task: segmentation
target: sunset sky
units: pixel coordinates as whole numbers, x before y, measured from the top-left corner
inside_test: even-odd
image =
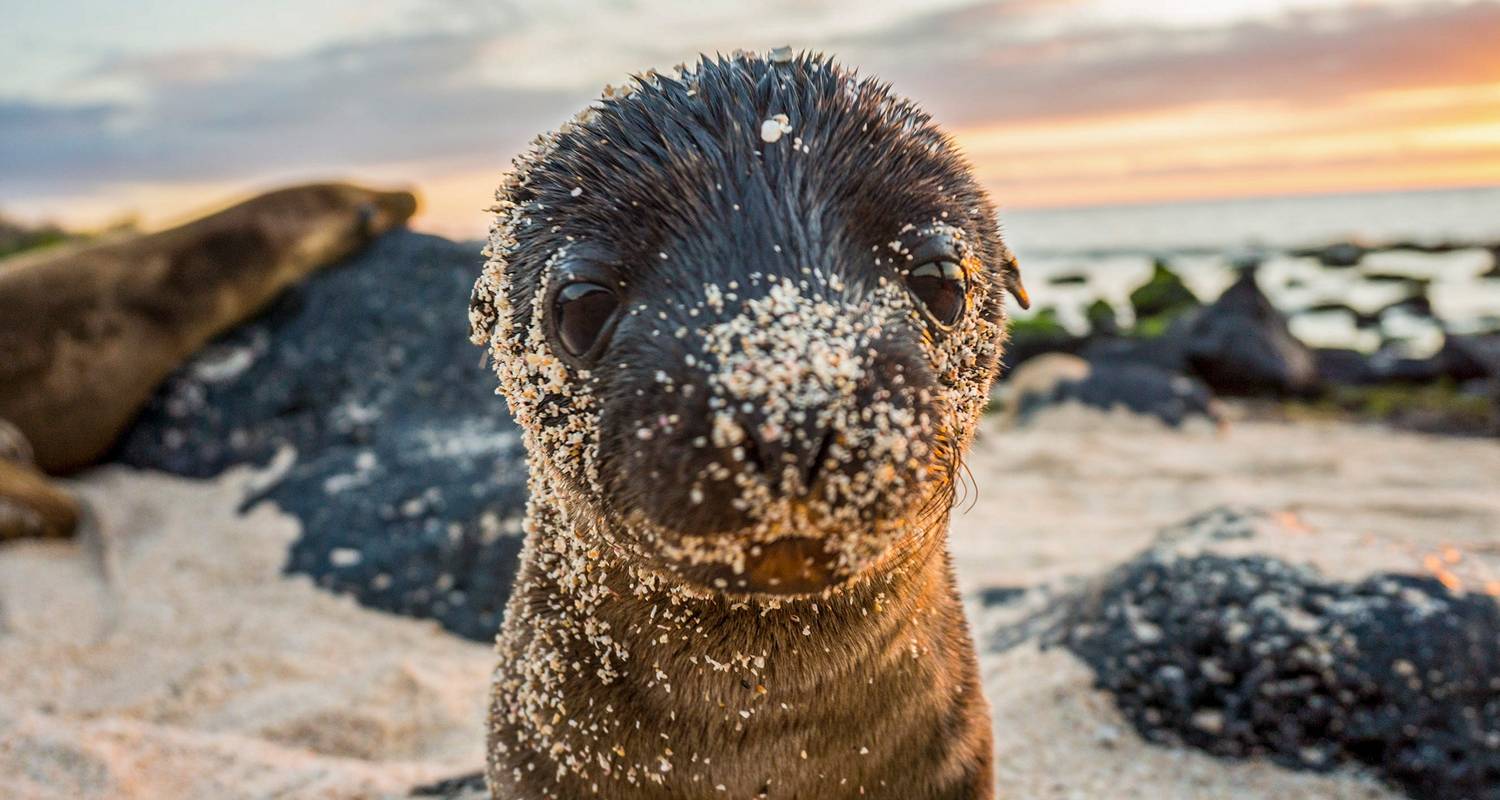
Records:
[[[513,154],[537,132],[554,127],[610,83],[650,67],[666,67],[704,52],[783,45],[827,51],[922,103],[955,134],[1004,208],[1031,208],[1179,199],[1500,184],[1500,0],[941,0],[927,4],[890,0],[747,3],[714,1],[492,2],[485,0],[262,0],[254,2],[63,0],[12,5],[0,34],[0,213],[90,226],[133,212],[153,226],[249,192],[294,180],[332,177],[418,186],[427,205],[420,226],[455,235],[478,235],[486,221],[481,209]]]

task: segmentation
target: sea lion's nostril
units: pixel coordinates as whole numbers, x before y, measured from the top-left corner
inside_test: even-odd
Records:
[[[804,491],[810,492],[821,474],[825,469],[830,458],[830,452],[835,436],[833,430],[825,430],[822,435],[821,440],[812,452],[812,457],[804,462],[801,478]]]
[[[757,435],[751,435],[748,440],[742,443],[739,447],[743,455],[743,462],[745,466],[769,479],[772,474],[771,467],[777,463],[777,453],[768,452],[768,444]]]
[[[746,433],[746,439],[738,445],[742,453],[744,466],[757,472],[768,482],[786,492],[801,493],[809,492],[823,470],[835,436],[830,428],[812,423],[800,428],[786,429],[758,414],[748,414],[740,418],[740,425]]]

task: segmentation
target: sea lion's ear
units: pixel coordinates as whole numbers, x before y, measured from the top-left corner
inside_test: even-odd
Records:
[[[1016,300],[1024,310],[1029,310],[1031,305],[1029,295],[1023,284],[1019,266],[1015,259],[1013,255],[1008,259],[1007,268],[1004,272],[1004,287]]]
[[[493,290],[489,283],[487,275],[482,274],[477,281],[471,293],[468,318],[470,339],[473,344],[488,347],[497,315],[493,299]]]

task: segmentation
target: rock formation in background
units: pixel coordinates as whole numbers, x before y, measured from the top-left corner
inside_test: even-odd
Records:
[[[1200,301],[1165,261],[1159,259],[1154,262],[1152,276],[1147,282],[1132,292],[1129,299],[1135,314],[1137,328],[1152,328],[1157,332],[1173,319],[1200,306]]]
[[[1145,363],[1094,361],[1056,352],[1029,360],[1015,371],[1000,392],[1004,414],[1015,424],[1028,424],[1041,410],[1061,404],[1074,403],[1105,411],[1121,408],[1136,414],[1153,417],[1172,427],[1178,427],[1191,418],[1198,417],[1217,424],[1223,416],[1208,389],[1199,381]]]
[[[0,417],[12,421],[32,443],[38,466],[52,474],[88,466],[103,456],[167,375],[212,338],[251,317],[285,289],[318,268],[342,258],[380,234],[403,223],[415,212],[415,198],[407,193],[378,192],[345,185],[312,185],[273,192],[171,230],[81,247],[45,250],[0,264],[0,388]]]
[[[488,642],[497,630],[519,554],[527,477],[518,430],[494,393],[494,374],[475,356],[461,313],[456,321],[451,310],[467,306],[481,245],[398,231],[382,238],[356,257],[313,276],[284,294],[265,314],[213,343],[166,381],[114,454],[124,464],[207,478],[237,464],[268,464],[280,451],[295,455],[257,499],[270,500],[303,521],[303,533],[288,556],[288,571],[311,575],[319,585],[386,611],[439,620],[449,631]]]
[[[1184,333],[1184,351],[1192,371],[1218,393],[1228,395],[1306,395],[1318,387],[1317,361],[1311,350],[1294,337],[1284,316],[1258,288],[1253,269],[1247,271],[1212,304],[1196,314]]]

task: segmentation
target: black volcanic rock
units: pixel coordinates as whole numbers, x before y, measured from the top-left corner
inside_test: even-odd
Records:
[[[1151,318],[1169,319],[1199,306],[1199,300],[1165,261],[1159,259],[1154,262],[1151,279],[1131,293],[1129,299],[1139,324]]]
[[[1500,380],[1500,332],[1480,335],[1446,335],[1444,345],[1437,358],[1442,361],[1447,374],[1456,381],[1491,380]]]
[[[283,296],[266,314],[212,344],[167,381],[117,449],[117,461],[192,477],[210,477],[236,464],[268,464],[279,451],[295,452],[295,459],[260,496],[302,519],[303,532],[290,553],[287,569],[375,608],[437,620],[450,630],[477,640],[490,640],[497,630],[520,550],[526,476],[519,434],[502,400],[495,395],[496,378],[467,339],[466,310],[472,282],[480,267],[479,247],[403,231],[387,235],[347,262],[319,273]]]
[[[1060,322],[1055,307],[1041,308],[1032,316],[1012,319],[1010,327],[1010,337],[1002,356],[1003,374],[1007,374],[1032,358],[1049,353],[1074,353],[1084,346],[1088,339],[1071,334]]]
[[[1092,337],[1077,354],[1093,363],[1111,364],[1132,363],[1146,364],[1171,373],[1186,373],[1188,369],[1186,350],[1186,332],[1197,312],[1190,312],[1185,316],[1173,321],[1164,334],[1152,337],[1112,336]]]
[[[1353,386],[1370,384],[1378,380],[1378,373],[1372,365],[1368,356],[1356,350],[1339,348],[1321,348],[1314,351],[1320,381],[1326,384]]]
[[[1106,336],[1117,336],[1121,332],[1117,313],[1111,304],[1103,299],[1098,299],[1089,305],[1084,313],[1089,326],[1089,334],[1091,338]]]
[[[1096,361],[1090,362],[1066,354],[1055,354],[1026,363],[1014,374],[1007,402],[1013,405],[1016,420],[1023,425],[1043,409],[1062,404],[1075,403],[1105,411],[1121,408],[1136,414],[1154,417],[1173,428],[1196,416],[1217,422],[1221,413],[1208,389],[1199,381],[1143,363],[1129,362],[1109,363]]]
[[[1350,764],[1364,764],[1417,798],[1496,800],[1500,794],[1500,606],[1487,595],[1454,595],[1433,578],[1382,574],[1354,584],[1326,580],[1315,573],[1269,557],[1224,555],[1157,547],[1115,570],[1077,605],[1055,638],[1094,668],[1099,686],[1111,693],[1127,718],[1148,741],[1192,746],[1225,757],[1267,757],[1288,767],[1324,771]],[[1235,536],[1233,520],[1224,519],[1226,538]]]
[[[1336,243],[1323,248],[1294,251],[1293,255],[1315,258],[1325,267],[1340,269],[1352,268],[1358,265],[1369,250],[1364,246],[1353,243]]]
[[[1292,335],[1286,319],[1259,289],[1253,270],[1248,270],[1213,303],[1195,316],[1184,335],[1186,357],[1191,370],[1217,393],[1228,395],[1305,395],[1318,386],[1317,362],[1313,353]]]

